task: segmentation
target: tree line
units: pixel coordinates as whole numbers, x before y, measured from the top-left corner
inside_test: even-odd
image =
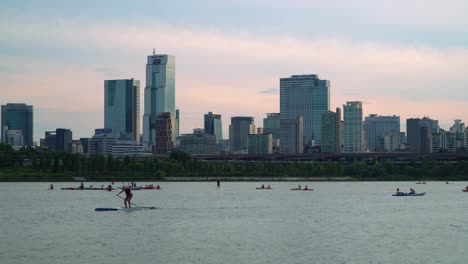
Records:
[[[430,160],[414,161],[403,163],[397,163],[373,161],[358,161],[351,163],[333,162],[327,163],[305,162],[212,161],[204,161],[194,158],[188,154],[180,151],[171,152],[167,159],[161,159],[150,157],[138,160],[134,157],[118,157],[98,155],[83,156],[79,154],[63,153],[45,150],[40,152],[32,148],[25,148],[15,151],[8,145],[0,143],[0,180],[49,180],[53,179],[70,180],[72,176],[83,176],[90,180],[100,180],[104,181],[119,180],[163,180],[166,176],[231,177],[241,176],[246,177],[252,176],[259,177],[342,177],[346,176],[358,180],[468,180],[468,161],[462,161],[451,163],[441,163]],[[31,164],[24,164],[25,160],[29,160]]]

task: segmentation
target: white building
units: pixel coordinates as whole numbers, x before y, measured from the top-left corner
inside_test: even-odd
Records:
[[[364,150],[363,133],[364,135],[363,126],[363,115],[362,102],[358,101],[353,101],[345,103],[347,104],[343,106],[343,152],[363,152]]]
[[[143,145],[147,146],[154,145],[156,141],[156,129],[155,125],[157,117],[164,113],[170,113],[172,132],[172,142],[179,136],[179,129],[178,112],[175,108],[175,57],[171,55],[156,55],[153,50],[153,55],[147,56],[146,73],[146,86],[144,92],[144,105],[143,128]]]
[[[123,79],[119,80],[105,80],[104,83],[104,98],[105,102],[104,113],[104,129],[111,129],[116,137],[120,139],[135,141],[139,142],[140,128],[140,81],[132,79]]]
[[[371,114],[365,118],[363,126],[364,126],[365,142],[368,150],[372,152],[373,151],[384,148],[384,146],[377,143],[377,138],[381,137],[383,138],[387,134],[395,132],[398,133],[400,132],[400,116],[379,116],[375,114]],[[401,142],[396,142],[397,146]]]
[[[20,147],[24,146],[24,140],[23,135],[21,130],[4,130],[5,136],[5,140],[3,141],[7,144],[8,144],[13,147],[17,147],[22,148]]]

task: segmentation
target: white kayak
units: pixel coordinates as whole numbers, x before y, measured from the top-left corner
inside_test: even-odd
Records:
[[[148,210],[153,210],[157,208],[155,207],[132,207],[128,208],[124,207],[109,207],[107,208],[95,208],[95,211],[131,211]]]

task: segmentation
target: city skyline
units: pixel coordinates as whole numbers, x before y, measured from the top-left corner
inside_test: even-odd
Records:
[[[468,4],[454,1],[442,7],[431,1],[415,1],[410,4],[402,1],[392,1],[392,5],[359,1],[352,5],[335,2],[310,4],[304,1],[283,2],[241,1],[234,3],[221,3],[205,1],[182,8],[180,3],[141,2],[128,9],[128,3],[118,1],[108,10],[108,2],[88,4],[22,1],[15,1],[4,6],[0,12],[1,49],[0,76],[3,82],[0,104],[23,103],[34,106],[34,141],[38,142],[44,132],[60,127],[70,128],[76,138],[92,136],[95,128],[103,127],[104,122],[102,89],[102,80],[134,78],[145,81],[144,59],[155,47],[158,54],[174,54],[177,58],[177,70],[176,107],[180,109],[180,133],[190,133],[193,128],[203,127],[203,115],[210,111],[220,113],[225,121],[234,116],[253,116],[258,127],[266,113],[279,112],[279,78],[299,74],[316,74],[331,82],[330,109],[334,109],[348,101],[363,101],[364,116],[371,114],[401,116],[401,131],[406,131],[405,119],[427,116],[439,121],[441,127],[448,129],[455,119],[467,120],[468,82],[465,77],[468,60],[465,29],[468,19],[462,15]],[[424,11],[400,12],[406,4],[418,6],[424,4]],[[310,27],[324,17],[338,18],[332,23]],[[308,17],[305,13],[317,8],[324,10],[322,16]],[[202,10],[209,5],[212,15],[188,11]],[[373,12],[352,13],[365,5]],[[278,14],[294,19],[275,22]],[[242,12],[246,18],[236,23],[235,16]],[[224,138],[228,133],[228,121],[223,124]],[[171,8],[181,10],[178,14],[168,12]]]

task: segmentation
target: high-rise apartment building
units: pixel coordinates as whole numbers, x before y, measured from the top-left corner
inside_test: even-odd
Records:
[[[171,129],[171,141],[175,140],[178,135],[178,113],[176,113],[175,102],[175,57],[171,55],[156,55],[153,50],[153,55],[149,55],[147,58],[146,73],[146,85],[144,93],[145,100],[144,105],[143,128],[143,145],[149,146],[154,145],[158,139],[156,138],[158,134],[163,134],[156,132],[156,119],[163,113],[170,113]]]
[[[352,101],[346,103],[343,107],[344,116],[343,119],[343,152],[364,152],[363,145],[363,113],[362,102],[358,101]]]
[[[114,135],[119,139],[139,142],[140,128],[140,81],[132,79],[122,79],[118,80],[104,80],[104,128],[108,129],[112,129]]]
[[[285,119],[281,118],[280,123],[280,153],[289,154],[299,154],[304,153],[304,139],[303,120],[302,115],[298,117],[293,119]]]
[[[155,124],[155,140],[153,150],[153,154],[166,154],[173,148],[172,133],[172,125],[173,123],[171,118],[171,114],[169,112],[165,112],[156,117]]]
[[[303,119],[303,128],[305,143],[309,148],[314,145],[320,145],[322,137],[321,132],[321,122],[322,114],[330,110],[330,81],[326,80],[320,80],[317,75],[294,75],[289,78],[280,78],[280,118],[290,120],[296,119],[301,115]]]
[[[33,146],[33,106],[28,105],[20,103],[10,103],[1,106],[1,125],[0,130],[2,133],[2,141],[5,142],[6,135],[3,135],[3,131],[8,130],[20,130],[22,134],[24,146]]]
[[[322,114],[322,129],[321,152],[328,153],[337,153],[341,152],[342,144],[342,140],[341,136],[342,132],[341,121],[341,109],[337,107],[336,112],[329,111]]]
[[[208,113],[204,115],[204,133],[207,134],[213,135],[215,136],[217,141],[223,139],[222,130],[222,124],[221,115],[212,112],[208,112]]]
[[[229,127],[230,152],[234,153],[243,154],[248,154],[248,135],[256,133],[254,122],[254,117],[231,117],[231,123]]]
[[[368,150],[372,152],[378,149],[382,150],[384,148],[383,144],[376,144],[376,139],[380,138],[384,139],[385,135],[394,132],[400,133],[400,116],[379,116],[375,114],[372,114],[364,118],[364,129],[365,139],[366,145]]]

